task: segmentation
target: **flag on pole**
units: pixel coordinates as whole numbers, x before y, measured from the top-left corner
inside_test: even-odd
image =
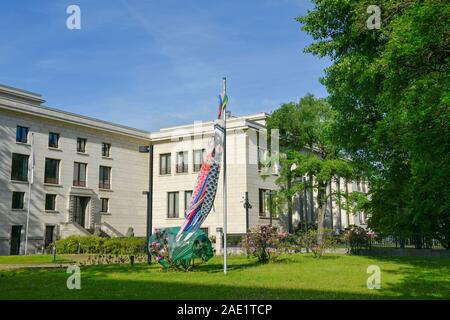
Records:
[[[209,143],[206,152],[206,158],[202,165],[198,175],[194,190],[187,209],[185,213],[185,220],[177,235],[177,241],[186,240],[199,229],[201,225],[208,215],[212,208],[217,190],[223,147],[224,132],[223,121],[221,115],[223,108],[223,101],[225,101],[225,107],[227,99],[225,94],[224,99],[220,99],[220,105],[218,118],[214,123],[214,137]]]
[[[174,227],[161,229],[149,237],[149,251],[163,267],[171,265],[182,266],[185,270],[195,257],[200,257],[206,261],[214,255],[211,247],[211,243],[206,235],[199,229],[211,210],[215,201],[219,178],[224,147],[226,118],[222,116],[226,109],[227,100],[226,91],[225,89],[219,99],[219,110],[217,119],[214,122],[214,135],[208,144],[206,151],[206,156],[200,168],[192,195],[185,213],[185,220],[181,227]],[[161,243],[168,246],[168,257],[163,257],[159,251]],[[162,234],[165,239],[162,243],[160,237]]]
[[[226,107],[227,106],[228,98],[225,92],[224,92],[220,95],[219,96],[219,108],[218,119],[221,119],[222,113],[225,113]]]

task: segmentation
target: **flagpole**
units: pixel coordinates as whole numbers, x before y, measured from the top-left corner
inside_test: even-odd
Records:
[[[227,109],[223,110],[224,128],[223,151],[223,232],[224,238],[223,236],[224,242],[224,274],[227,274],[227,190],[226,167],[226,125],[227,117],[226,110]],[[225,97],[227,88],[226,87],[226,79],[224,76],[223,81],[223,97]]]
[[[31,187],[33,183],[34,175],[34,133],[32,133],[31,136],[31,149],[30,160],[31,160],[29,164],[30,168],[29,169],[30,174],[28,186],[28,198],[27,211],[26,222],[25,241],[25,249],[24,254],[27,255],[28,245],[29,220],[30,215],[31,201]]]

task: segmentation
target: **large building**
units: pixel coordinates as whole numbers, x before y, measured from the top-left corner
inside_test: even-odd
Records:
[[[108,236],[123,236],[132,228],[136,236],[145,236],[146,232],[150,178],[153,177],[153,228],[181,225],[187,203],[191,195],[206,147],[213,132],[213,122],[208,122],[161,129],[157,132],[148,132],[43,106],[41,95],[5,86],[0,86],[0,255],[24,254],[26,233],[29,253],[39,252],[57,239],[73,235],[87,235],[98,233]],[[286,226],[285,215],[271,211],[271,191],[276,189],[275,174],[263,179],[260,175],[259,161],[266,148],[264,133],[267,114],[261,113],[247,116],[227,118],[227,128],[228,234],[240,235],[256,225],[272,223]],[[221,238],[220,229],[223,219],[222,174],[214,207],[202,226],[208,234]],[[364,224],[363,217],[348,215],[336,204],[330,202],[327,216],[330,227],[339,230],[350,224]],[[294,225],[300,218],[314,220],[316,208],[310,193],[306,192],[295,200]],[[334,188],[342,188],[351,191],[360,188],[358,183],[334,182]],[[153,157],[142,151],[141,147],[153,145]],[[34,161],[34,176],[30,176],[29,169]],[[149,170],[152,157],[153,161],[153,175]],[[27,218],[28,207],[30,211],[28,225]],[[245,206],[247,199],[250,206]]]

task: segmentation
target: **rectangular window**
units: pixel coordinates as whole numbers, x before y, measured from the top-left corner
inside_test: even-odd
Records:
[[[188,153],[187,151],[177,152],[177,163],[176,172],[179,173],[184,173],[188,172]]]
[[[54,241],[54,234],[55,226],[51,225],[47,225],[45,228],[44,246],[44,248],[48,248]]]
[[[11,180],[18,181],[28,181],[28,164],[29,156],[27,155],[17,154],[13,153],[12,157]]]
[[[205,154],[205,149],[202,149],[198,150],[194,150],[193,153],[193,171],[196,172],[200,171],[202,165],[204,160]]]
[[[23,209],[24,207],[24,192],[13,192],[12,195],[12,209]]]
[[[50,211],[55,211],[56,209],[56,195],[54,194],[46,194],[45,201],[45,210]]]
[[[274,194],[271,190],[259,189],[259,213],[261,217],[269,217],[271,212],[273,218],[277,218],[278,216],[278,211],[276,207],[275,199],[275,195]]]
[[[108,157],[108,158],[110,157],[111,145],[112,144],[106,143],[102,143],[102,156],[104,157]]]
[[[54,184],[59,184],[59,168],[60,160],[46,158],[45,163],[45,174],[44,181],[45,183]]]
[[[179,216],[179,192],[169,192],[168,195],[168,218],[178,218]]]
[[[27,143],[28,133],[28,129],[27,127],[17,126],[16,135],[16,142],[23,143]]]
[[[186,211],[188,208],[189,203],[192,196],[192,190],[188,190],[190,191],[185,191],[184,196],[185,194],[184,201],[184,210]]]
[[[110,189],[111,187],[111,167],[100,166],[99,177],[99,188],[102,189]]]
[[[50,132],[49,135],[49,141],[48,146],[52,148],[59,148],[59,141],[60,135],[57,133]]]
[[[73,183],[73,187],[74,186],[86,187],[86,177],[87,165],[88,164],[75,162],[74,165]]]
[[[108,213],[109,211],[109,199],[107,198],[101,198],[101,212],[104,213]]]
[[[87,139],[81,138],[77,138],[77,152],[81,153],[85,153],[86,151],[86,147]]]
[[[171,154],[161,154],[160,157],[160,174],[162,175],[171,173]]]

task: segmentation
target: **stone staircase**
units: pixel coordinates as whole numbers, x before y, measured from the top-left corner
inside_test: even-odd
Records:
[[[91,236],[95,234],[95,229],[100,229],[102,236],[111,237],[123,237],[124,235],[116,229],[109,224],[105,222],[99,223],[101,224],[96,224],[96,228],[92,230],[88,230],[84,228],[76,222],[68,222],[64,223],[60,223],[59,232],[60,238],[63,239],[73,235],[80,236]]]
[[[60,223],[59,232],[61,240],[62,239],[66,238],[73,235],[84,236],[91,236],[92,234],[87,230],[77,223],[75,222],[68,222],[66,223]]]
[[[110,237],[123,237],[124,235],[116,229],[106,222],[103,222],[97,225],[103,233]]]

